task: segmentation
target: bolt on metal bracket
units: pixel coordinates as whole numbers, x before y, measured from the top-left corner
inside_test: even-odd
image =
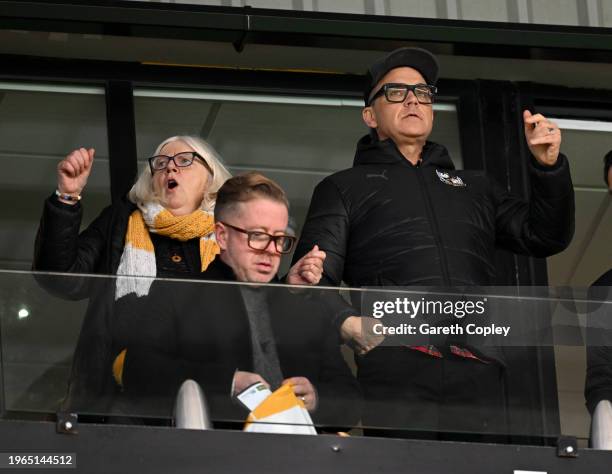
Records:
[[[78,416],[76,413],[64,412],[57,412],[56,432],[62,434],[78,434]]]
[[[557,454],[559,457],[574,458],[578,457],[578,451],[577,438],[570,436],[560,436],[557,440]]]

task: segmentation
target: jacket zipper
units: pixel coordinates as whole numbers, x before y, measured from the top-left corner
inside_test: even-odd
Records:
[[[445,286],[451,286],[451,282],[446,255],[444,249],[437,219],[433,211],[433,207],[430,196],[427,190],[422,172],[422,169],[418,164],[415,168],[424,200],[427,214],[431,224],[436,245],[439,253],[442,275]]]

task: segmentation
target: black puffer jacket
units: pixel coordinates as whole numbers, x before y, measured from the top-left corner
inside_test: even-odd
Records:
[[[495,275],[494,258],[495,247],[499,246],[514,252],[541,257],[552,255],[566,248],[572,238],[574,229],[574,197],[567,159],[561,154],[554,167],[544,168],[533,161],[530,167],[532,193],[530,203],[514,197],[480,171],[456,171],[444,146],[429,142],[424,147],[420,166],[414,166],[405,159],[391,140],[373,142],[367,135],[358,144],[353,167],[327,177],[316,187],[294,260],[298,259],[316,244],[327,253],[323,283],[338,285],[342,280],[354,287],[381,285],[426,285],[433,286],[493,284]]]

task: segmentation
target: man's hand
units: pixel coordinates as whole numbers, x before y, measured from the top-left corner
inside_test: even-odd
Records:
[[[238,394],[248,387],[256,383],[261,382],[268,388],[271,386],[258,374],[244,371],[236,371],[234,375],[233,384],[233,391],[232,395]]]
[[[350,345],[354,346],[355,351],[360,355],[364,355],[384,341],[385,336],[373,334],[373,325],[381,322],[377,319],[369,317],[349,316],[343,323],[341,327],[341,335],[344,341]]]
[[[323,273],[323,265],[326,255],[324,251],[319,250],[318,246],[316,244],[311,251],[306,254],[293,265],[289,271],[286,279],[288,284],[295,285],[315,285],[319,283]]]
[[[302,400],[307,410],[311,412],[315,410],[318,403],[318,399],[316,391],[314,387],[306,377],[294,377],[283,380],[282,385],[289,384],[292,386],[295,395]]]
[[[68,156],[59,163],[57,167],[57,189],[61,194],[80,195],[86,184],[91,171],[95,152],[93,148],[86,150],[84,147],[71,152]]]
[[[547,166],[551,166],[555,164],[558,158],[561,141],[561,131],[555,123],[548,120],[541,114],[532,115],[530,111],[526,110],[523,112],[525,136],[528,146],[532,154],[540,164]]]

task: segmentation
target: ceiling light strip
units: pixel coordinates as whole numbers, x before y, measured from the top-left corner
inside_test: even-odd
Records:
[[[105,95],[105,88],[101,86],[59,85],[61,84],[37,83],[0,82],[0,90],[12,91],[35,92],[58,93],[89,95]]]
[[[586,131],[612,132],[612,122],[602,121],[588,120],[584,120],[553,118],[552,120],[558,125],[561,130]]]

